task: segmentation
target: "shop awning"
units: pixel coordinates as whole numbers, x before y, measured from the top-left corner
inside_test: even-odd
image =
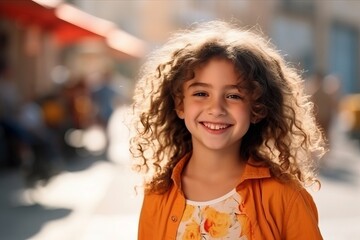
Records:
[[[107,20],[96,17],[81,10],[70,4],[64,3],[60,0],[0,0],[0,16],[15,21],[24,26],[39,26],[43,31],[47,31],[54,35],[56,42],[62,46],[75,43],[86,38],[93,38],[103,40],[111,48],[119,52],[118,56],[142,57],[145,53],[146,49],[146,45],[143,41],[120,29],[113,23]]]

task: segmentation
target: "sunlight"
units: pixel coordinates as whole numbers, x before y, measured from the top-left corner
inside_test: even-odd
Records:
[[[56,8],[55,12],[56,16],[65,21],[95,33],[101,36],[106,37],[110,30],[117,28],[115,24],[107,20],[96,17],[68,4],[61,4]]]

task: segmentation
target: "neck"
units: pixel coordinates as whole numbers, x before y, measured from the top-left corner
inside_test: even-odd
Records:
[[[238,151],[234,152],[212,151],[193,151],[193,152],[187,167],[187,172],[192,175],[195,174],[199,176],[203,176],[208,178],[211,176],[215,178],[218,176],[229,176],[233,174],[238,175],[242,170],[244,166],[244,162],[241,159],[240,155]]]

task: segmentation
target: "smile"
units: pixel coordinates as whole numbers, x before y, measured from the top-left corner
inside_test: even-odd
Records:
[[[231,126],[230,124],[222,124],[212,123],[206,122],[202,122],[203,125],[208,128],[212,130],[221,130],[227,128]]]

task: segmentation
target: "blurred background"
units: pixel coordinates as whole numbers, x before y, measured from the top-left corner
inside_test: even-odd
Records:
[[[313,1],[285,0],[197,0],[169,1],[91,0],[0,0],[0,238],[8,240],[31,239],[41,240],[72,239],[136,239],[136,230],[142,195],[133,188],[141,183],[141,178],[130,170],[130,158],[128,150],[129,131],[127,126],[132,95],[140,67],[149,52],[162,44],[173,31],[187,27],[192,23],[216,19],[235,20],[244,26],[259,26],[290,63],[303,73],[306,90],[316,105],[318,120],[329,140],[330,151],[321,162],[319,175],[322,185],[321,191],[310,191],[319,209],[320,227],[325,239],[360,239],[360,47],[360,1],[350,0]]]

